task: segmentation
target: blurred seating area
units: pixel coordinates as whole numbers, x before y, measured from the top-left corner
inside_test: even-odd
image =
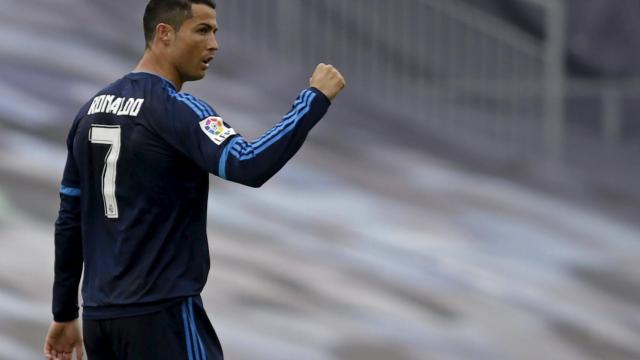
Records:
[[[493,359],[631,360],[640,358],[640,283],[640,188],[635,186],[640,175],[640,128],[635,118],[640,99],[637,20],[640,6],[628,0],[572,0],[217,0],[220,50],[206,78],[183,89],[209,102],[236,130],[248,138],[258,137],[283,116],[319,61],[334,64],[344,75],[349,85],[294,159],[262,189],[250,189],[211,177],[208,228],[213,268],[202,298],[230,359],[316,360],[448,360]],[[53,225],[58,209],[58,188],[65,159],[65,139],[75,113],[97,90],[133,69],[144,49],[141,18],[146,1],[0,0],[0,358],[37,359],[48,322],[53,263]]]

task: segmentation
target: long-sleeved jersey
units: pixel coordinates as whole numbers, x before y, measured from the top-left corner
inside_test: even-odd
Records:
[[[277,172],[298,151],[312,127],[324,116],[330,104],[329,100],[315,88],[306,89],[299,94],[290,112],[271,129],[254,141],[246,141],[206,103],[186,93],[178,92],[169,81],[151,73],[130,73],[101,91],[81,109],[73,123],[67,140],[68,156],[61,187],[61,205],[55,233],[56,256],[53,295],[53,312],[55,321],[67,321],[78,317],[78,288],[84,263],[84,277],[82,282],[83,318],[102,319],[143,314],[159,309],[185,297],[199,294],[206,283],[210,265],[206,227],[209,172],[228,180],[255,187],[260,186]]]

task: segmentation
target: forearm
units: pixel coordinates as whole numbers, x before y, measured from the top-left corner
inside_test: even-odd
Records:
[[[293,108],[278,124],[254,141],[248,142],[240,136],[231,139],[224,150],[220,162],[219,175],[223,178],[250,186],[259,187],[279,171],[295,154],[303,144],[310,130],[315,126],[328,110],[330,103],[324,94],[314,88],[310,88],[301,93],[294,104]]]
[[[55,254],[53,295],[52,308],[54,320],[58,322],[70,321],[78,317],[78,289],[82,273],[83,259],[80,216],[80,198],[61,194],[61,199],[59,215],[55,225]]]

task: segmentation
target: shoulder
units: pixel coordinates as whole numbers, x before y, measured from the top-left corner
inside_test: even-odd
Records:
[[[147,112],[154,119],[171,117],[178,121],[198,119],[201,120],[213,116],[217,116],[217,113],[211,105],[199,98],[189,93],[177,91],[173,84],[166,79],[154,74],[148,73],[141,72],[137,73],[131,73],[126,76],[129,80],[133,82],[133,86],[142,91],[146,100],[143,112]]]
[[[71,133],[75,132],[81,120],[88,116],[92,109],[95,105],[96,99],[100,96],[109,92],[109,89],[118,81],[116,81],[94,94],[80,107],[75,116],[71,128]]]
[[[170,102],[184,110],[191,112],[201,119],[205,119],[212,116],[217,116],[217,113],[212,106],[203,100],[187,92],[178,92],[169,86],[165,87],[166,95],[170,98]]]

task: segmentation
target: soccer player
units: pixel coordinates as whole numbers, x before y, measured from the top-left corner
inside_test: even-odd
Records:
[[[210,265],[206,226],[209,173],[228,180],[258,188],[281,169],[302,145],[308,133],[327,111],[330,103],[346,85],[343,77],[332,65],[319,64],[312,75],[309,87],[301,92],[284,118],[256,140],[248,141],[239,134],[207,103],[180,90],[185,82],[203,79],[218,48],[215,3],[211,0],[151,0],[146,7],[143,22],[147,48],[136,69],[102,90],[80,109],[67,138],[68,156],[60,191],[61,205],[55,228],[55,275],[52,306],[53,320],[45,340],[44,355],[51,359],[70,359],[74,350],[78,358],[83,357],[83,341],[89,359],[223,359],[222,347],[203,307],[200,294],[206,282]],[[83,326],[81,332],[78,320],[78,289],[83,268]]]

